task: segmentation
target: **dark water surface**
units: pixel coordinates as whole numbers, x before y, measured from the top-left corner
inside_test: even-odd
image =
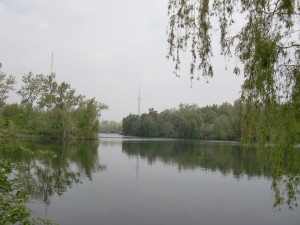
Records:
[[[276,188],[272,187],[272,170],[268,163],[268,154],[259,158],[255,149],[241,147],[239,143],[227,142],[213,142],[158,139],[136,139],[117,136],[112,137],[104,136],[100,142],[72,142],[63,144],[59,143],[24,143],[31,148],[38,150],[48,149],[56,153],[57,157],[53,159],[49,157],[38,159],[21,155],[13,155],[7,154],[2,156],[15,160],[21,160],[31,165],[35,180],[36,193],[30,208],[35,212],[33,216],[48,217],[61,224],[145,225],[190,225],[194,224],[213,225],[261,225],[266,224],[279,225],[300,224],[300,207],[294,207],[292,211],[289,204],[284,204],[288,198],[281,204],[274,206],[276,199]],[[284,194],[285,185],[279,186],[279,190]],[[298,198],[292,203],[300,203]]]

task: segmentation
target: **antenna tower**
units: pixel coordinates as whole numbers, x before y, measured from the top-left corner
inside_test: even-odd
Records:
[[[51,66],[50,75],[52,75],[53,71],[53,51],[52,53],[51,62]]]
[[[137,99],[138,101],[138,114],[140,117],[140,107],[141,99],[140,92],[140,88],[139,90],[139,95]]]

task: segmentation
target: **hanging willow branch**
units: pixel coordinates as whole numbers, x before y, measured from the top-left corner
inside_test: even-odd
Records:
[[[241,99],[243,103],[243,131],[244,139],[258,142],[262,147],[267,142],[282,142],[289,143],[292,147],[300,138],[300,71],[300,0],[294,0],[190,0],[169,0],[168,8],[169,24],[167,31],[168,35],[168,58],[175,63],[174,72],[176,76],[181,76],[182,58],[188,55],[190,59],[189,79],[204,77],[212,77],[214,73],[214,65],[210,62],[213,55],[212,45],[217,44],[212,41],[212,36],[218,33],[220,50],[222,55],[227,58],[235,57],[239,61],[238,66],[233,69],[233,74],[242,74],[244,78],[241,94]],[[234,25],[238,19],[239,25]],[[288,120],[285,115],[290,116]]]

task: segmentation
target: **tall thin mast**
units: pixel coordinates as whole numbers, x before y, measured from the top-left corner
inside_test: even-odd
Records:
[[[138,101],[138,114],[140,117],[140,107],[141,99],[140,92],[140,88],[139,90],[139,95],[137,99]]]
[[[51,65],[50,76],[53,72],[53,51],[52,53],[51,61]]]

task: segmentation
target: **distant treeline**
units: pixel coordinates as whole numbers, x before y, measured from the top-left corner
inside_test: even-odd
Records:
[[[199,107],[195,104],[191,105],[187,104],[180,104],[178,109],[169,109],[165,110],[160,113],[151,108],[148,113],[145,113],[140,116],[131,114],[123,119],[123,134],[144,137],[158,137],[173,138],[196,139],[233,140],[240,140],[241,136],[240,103],[238,100],[233,105],[229,103],[223,103],[221,106],[215,105],[203,107]]]
[[[122,132],[122,123],[120,122],[104,120],[102,122],[101,120],[100,127],[100,132],[103,133],[112,133],[121,134]]]

